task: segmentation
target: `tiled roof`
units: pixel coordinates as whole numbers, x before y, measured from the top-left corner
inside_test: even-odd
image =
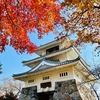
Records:
[[[32,74],[33,72],[33,74],[39,72],[46,70],[51,69],[55,67],[59,67],[60,65],[64,65],[72,63],[77,61],[81,59],[78,57],[77,58],[72,60],[67,60],[63,62],[55,61],[53,61],[47,60],[43,58],[43,60],[40,64],[41,65],[36,66],[38,67],[33,68],[30,70],[26,72],[19,74],[14,74],[13,77],[19,76],[27,74],[28,76],[28,74]],[[44,61],[45,62],[47,62],[42,65],[41,63]]]

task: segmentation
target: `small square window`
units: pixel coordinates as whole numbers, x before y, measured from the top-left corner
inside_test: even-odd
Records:
[[[46,76],[42,78],[44,79],[42,80],[47,80],[51,77],[48,76]]]
[[[64,73],[60,73],[59,76],[62,77],[67,76],[69,74],[66,72],[62,72]]]
[[[66,73],[66,77],[68,75],[67,71]]]
[[[28,80],[28,83],[33,83],[34,81],[34,79],[30,79],[32,80]]]

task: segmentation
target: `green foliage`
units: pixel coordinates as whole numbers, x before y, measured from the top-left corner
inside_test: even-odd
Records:
[[[2,72],[2,66],[1,68],[2,64],[0,64],[0,75]]]
[[[0,97],[0,100],[18,100],[17,97],[17,95],[14,95],[11,91],[10,93],[6,93],[6,94]]]

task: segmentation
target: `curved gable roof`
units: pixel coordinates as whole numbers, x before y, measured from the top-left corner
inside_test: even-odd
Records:
[[[60,67],[58,66],[69,64],[80,60],[80,58],[78,57],[75,59],[71,60],[67,60],[63,62],[59,62],[59,61],[56,62],[44,59],[43,58],[43,62],[42,60],[40,64],[39,64],[34,68],[33,68],[30,70],[24,73],[18,74],[13,74],[13,77],[24,75],[28,74],[26,75],[31,74],[32,74],[43,71],[54,68],[55,67]]]

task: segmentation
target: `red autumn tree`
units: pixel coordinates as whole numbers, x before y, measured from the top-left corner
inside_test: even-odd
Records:
[[[41,38],[42,38],[43,34],[45,34],[54,29],[54,25],[59,24],[57,23],[61,22],[61,19],[59,11],[61,10],[61,4],[60,6],[59,0],[0,0],[0,52],[3,52],[5,50],[5,46],[8,45],[12,46],[17,52],[21,53],[25,52],[30,53],[32,53],[37,50],[37,46],[33,43],[31,42],[29,37],[28,36],[28,32],[33,32],[35,28],[38,32],[38,37]]]
[[[98,43],[99,46],[96,48],[100,47],[100,0],[64,0],[62,1],[64,2],[60,3],[61,0],[0,0],[0,52],[2,52],[5,50],[5,46],[8,45],[12,46],[17,52],[24,53],[22,52],[32,53],[37,50],[37,46],[33,43],[31,42],[29,37],[28,36],[28,32],[33,32],[35,28],[36,29],[37,29],[39,38],[42,38],[42,36],[50,31],[54,30],[56,24],[57,25],[59,23],[65,26],[65,34],[62,34],[60,33],[61,38],[65,36],[77,35],[76,36],[76,40],[74,41],[75,45],[80,45],[84,43]],[[60,12],[62,8],[61,6],[63,6],[65,8],[61,11],[63,12],[62,15],[65,16],[66,21],[60,16]]]

